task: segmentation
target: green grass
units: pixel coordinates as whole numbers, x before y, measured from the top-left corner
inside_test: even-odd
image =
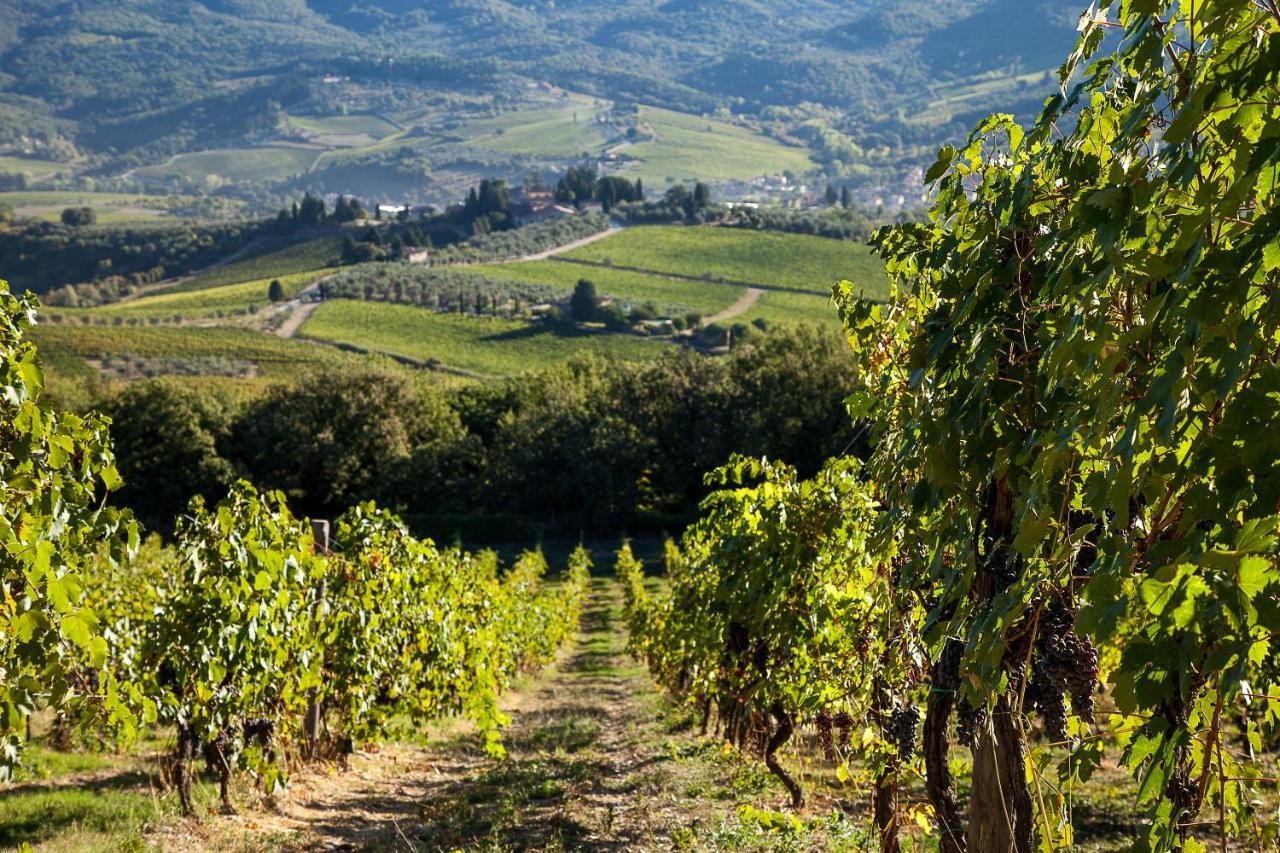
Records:
[[[660,306],[681,306],[691,311],[709,315],[731,306],[745,292],[745,288],[708,282],[691,282],[620,270],[599,268],[594,269],[552,261],[537,261],[524,263],[498,264],[457,268],[461,272],[473,272],[490,277],[543,284],[571,292],[579,280],[584,278],[592,281],[600,294],[639,304],[652,302]]]
[[[640,117],[656,134],[655,140],[641,142],[627,148],[622,152],[641,161],[630,173],[641,177],[653,187],[661,186],[667,178],[711,180],[745,179],[761,175],[778,174],[788,170],[799,173],[807,172],[815,166],[808,150],[783,144],[745,128],[724,122],[652,107],[641,107]]]
[[[614,264],[659,272],[699,277],[706,275],[736,281],[802,290],[826,297],[837,280],[850,279],[870,298],[883,299],[888,295],[888,280],[881,261],[861,244],[812,236],[707,226],[701,227],[661,226],[628,228],[606,239],[567,253],[564,257],[599,262],[611,260]]]
[[[228,313],[244,311],[252,307],[262,308],[269,305],[267,294],[271,279],[260,280],[189,291],[169,291],[78,312],[108,317],[147,317],[192,319],[213,316],[220,312]],[[289,298],[328,273],[324,269],[309,272],[277,276]]]
[[[0,173],[19,174],[24,174],[31,178],[38,179],[71,168],[67,164],[31,158],[10,156],[0,156]]]
[[[586,152],[597,152],[608,140],[608,132],[596,122],[597,110],[587,104],[571,104],[563,107],[516,111],[489,118],[471,121],[455,132],[467,139],[468,144],[502,152],[553,157],[574,157]]]
[[[215,175],[232,182],[257,182],[283,179],[307,172],[320,153],[315,150],[284,147],[259,147],[215,150],[180,155],[169,163],[141,168],[136,171],[140,176],[156,178],[179,177],[199,180]]]
[[[535,324],[487,318],[465,317],[401,305],[340,300],[323,303],[301,329],[304,336],[408,357],[424,361],[435,360],[448,367],[491,376],[509,375],[556,365],[576,353],[589,352],[637,360],[653,358],[665,351],[666,345],[629,335],[584,333],[560,335]]]
[[[340,253],[341,237],[333,236],[281,245],[280,241],[272,241],[261,245],[239,260],[203,271],[174,287],[169,292],[189,292],[239,283],[279,278],[322,269],[337,261]]]

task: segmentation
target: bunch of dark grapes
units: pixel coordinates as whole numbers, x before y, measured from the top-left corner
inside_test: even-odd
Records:
[[[957,739],[963,743],[973,745],[978,730],[986,725],[987,711],[985,706],[974,707],[966,696],[962,696],[956,705],[957,728]]]
[[[833,762],[838,760],[833,735],[833,721],[832,716],[828,710],[824,709],[815,717],[815,725],[818,735],[818,742],[827,760]]]
[[[850,745],[852,740],[853,716],[846,711],[841,711],[836,714],[833,719],[838,738],[838,742],[841,746],[846,747]]]
[[[1094,723],[1095,698],[1094,693],[1098,680],[1098,653],[1089,641],[1075,634],[1073,615],[1063,604],[1055,602],[1042,615],[1039,626],[1036,656],[1026,696],[1028,704],[1043,714],[1047,733],[1054,740],[1064,740],[1067,734],[1065,696],[1070,694],[1072,710],[1087,723]]]
[[[1023,701],[1031,708],[1040,712],[1043,718],[1046,734],[1054,742],[1067,740],[1067,710],[1063,692],[1047,673],[1043,659],[1038,659],[1033,665],[1031,678],[1027,685]]]
[[[904,708],[896,709],[891,715],[886,730],[887,739],[896,747],[899,758],[903,761],[909,761],[914,756],[916,749],[920,717],[918,709],[911,705]]]

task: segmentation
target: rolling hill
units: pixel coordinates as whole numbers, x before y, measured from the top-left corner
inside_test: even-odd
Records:
[[[766,143],[792,147],[830,180],[875,181],[929,158],[936,146],[994,108],[1031,116],[1052,85],[1047,75],[1074,39],[1075,0],[848,0],[641,0],[623,5],[611,0],[271,0],[207,0],[174,4],[151,0],[14,0],[0,25],[0,155],[74,165],[75,173],[6,166],[0,183],[55,189],[84,176],[119,190],[217,191],[252,198],[309,188],[354,192],[373,175],[379,191],[402,184],[440,198],[475,176],[555,169],[583,155],[603,158],[627,127],[582,114],[600,133],[556,127],[552,145],[539,146],[537,133],[488,140],[454,133],[454,126],[523,111],[574,111],[574,103],[542,95],[549,91],[601,102],[601,109],[659,108],[694,118],[711,115]],[[211,158],[208,168],[163,168],[176,154],[268,147],[278,161],[282,142],[344,152],[340,170],[333,158],[269,168],[230,169]],[[753,177],[752,169],[793,168],[767,160],[737,165],[717,179]],[[374,135],[332,133],[347,115],[363,115]],[[645,174],[685,174],[666,159]]]

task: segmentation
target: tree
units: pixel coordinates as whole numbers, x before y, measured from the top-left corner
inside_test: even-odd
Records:
[[[232,464],[223,456],[218,444],[225,443],[231,422],[230,408],[220,400],[179,380],[165,378],[131,384],[105,406],[105,413],[111,417],[113,438],[118,448],[121,471],[126,483],[119,496],[150,529],[171,532],[176,508],[186,505],[196,494],[215,501],[221,499],[235,478]]]
[[[268,294],[268,300],[272,303],[278,303],[284,301],[286,297],[282,283],[278,279],[274,279],[269,283]]]
[[[589,322],[595,318],[599,307],[599,300],[596,288],[593,282],[587,279],[580,279],[577,283],[570,301],[571,316],[577,322],[582,323]]]
[[[695,186],[693,197],[693,207],[695,212],[700,212],[704,211],[709,207],[711,200],[711,195],[709,187],[704,182],[698,182]]]
[[[840,203],[843,208],[848,209],[852,207],[852,200],[850,191],[848,185],[844,185],[841,191]]]
[[[308,192],[304,196],[298,210],[298,219],[302,224],[315,226],[323,223],[327,216],[327,208],[323,199],[314,197]]]
[[[828,184],[825,193],[825,201],[828,206],[833,206],[838,202],[839,198],[838,192],[833,184]]]
[[[71,207],[63,210],[61,214],[61,222],[65,225],[72,227],[80,227],[89,226],[95,224],[97,220],[96,211],[89,207]]]

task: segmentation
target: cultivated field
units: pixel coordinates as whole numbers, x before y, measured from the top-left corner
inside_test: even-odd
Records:
[[[300,371],[308,368],[349,364],[388,363],[383,359],[374,359],[300,341],[287,340],[268,334],[247,329],[219,327],[176,327],[53,325],[36,326],[31,335],[43,361],[59,372],[76,367],[78,375],[86,375],[87,361],[99,361],[112,357],[127,356],[175,364],[183,361],[224,359],[246,362],[252,365],[255,377],[277,380],[297,379]]]
[[[68,207],[89,207],[94,210],[100,224],[117,224],[156,221],[170,217],[169,209],[171,201],[168,197],[115,193],[100,193],[80,191],[17,191],[0,193],[0,203],[13,207],[20,216],[56,221],[60,218],[62,211]]]
[[[571,292],[581,278],[594,282],[598,293],[636,304],[653,303],[659,306],[679,306],[691,312],[713,314],[730,306],[745,293],[745,288],[709,282],[692,282],[614,269],[594,268],[548,260],[522,263],[486,265],[460,268],[460,271],[473,271],[491,278],[507,279],[542,284]]]
[[[441,366],[489,376],[512,375],[561,363],[572,355],[587,352],[633,359],[650,359],[668,350],[669,345],[629,335],[584,332],[560,334],[540,325],[499,319],[440,314],[422,308],[384,303],[337,300],[323,303],[301,329],[302,336],[420,360],[440,362]]]
[[[176,177],[200,180],[213,175],[231,182],[259,182],[284,179],[307,172],[322,151],[313,149],[278,146],[213,150],[179,156],[164,164],[146,167],[136,170],[139,176],[151,178],[165,178]]]
[[[572,102],[567,105],[543,109],[514,111],[491,118],[468,121],[456,133],[466,139],[466,144],[506,153],[553,157],[576,157],[588,152],[598,152],[610,138],[609,128],[597,122],[598,109],[587,103]]]
[[[629,228],[608,238],[565,254],[566,258],[613,264],[663,273],[727,280],[804,291],[827,298],[834,284],[845,278],[860,286],[868,298],[882,299],[887,296],[888,280],[881,261],[874,257],[867,247],[851,242],[811,236],[718,227],[692,227],[672,226]]]
[[[133,317],[188,320],[213,317],[219,314],[243,313],[253,308],[263,308],[269,304],[267,296],[271,278],[195,290],[178,290],[159,293],[78,312],[103,317]],[[326,269],[272,277],[281,282],[286,298],[292,298],[296,293],[326,274]]]
[[[339,259],[341,237],[331,236],[300,242],[268,242],[255,247],[238,260],[201,272],[173,288],[171,292],[192,291],[250,281],[265,280],[298,274],[328,267]]]
[[[629,173],[641,177],[653,187],[661,187],[669,177],[676,180],[710,180],[743,179],[790,170],[797,173],[807,172],[815,166],[810,154],[806,149],[788,146],[739,126],[702,117],[651,107],[641,107],[640,119],[656,133],[656,139],[628,146],[622,153],[642,161],[629,169]]]
[[[0,157],[0,173],[17,174],[22,174],[34,179],[42,178],[72,168],[67,164],[31,158],[5,155]]]

